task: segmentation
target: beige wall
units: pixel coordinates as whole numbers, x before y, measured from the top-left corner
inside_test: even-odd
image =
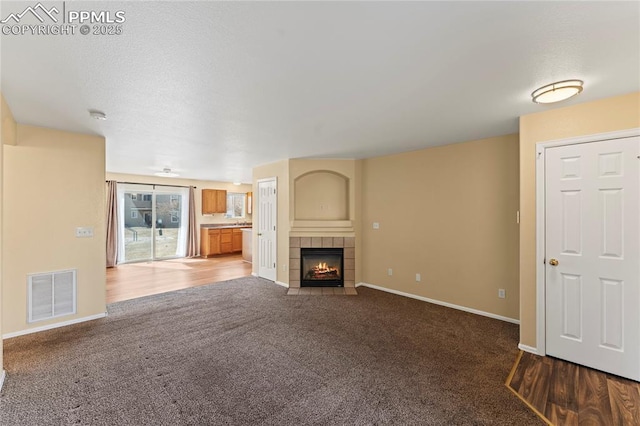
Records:
[[[354,228],[356,239],[356,244],[355,251],[356,261],[355,280],[356,284],[364,282],[363,275],[363,233],[362,235],[363,227],[363,188],[362,184],[363,180],[363,166],[364,160],[355,160],[354,179],[354,203],[357,213],[354,217]]]
[[[518,204],[518,135],[493,138],[362,160],[362,223],[363,281],[370,284],[462,306],[514,319],[519,318],[518,255],[518,230],[516,219]],[[506,299],[498,299],[498,288],[506,289]],[[371,227],[374,221],[381,225],[377,231]],[[415,273],[421,273],[421,283],[415,280]],[[388,277],[387,268],[393,268],[393,275]]]
[[[16,122],[11,111],[2,94],[0,92],[0,198],[1,204],[4,204],[3,193],[3,160],[4,144],[8,144],[15,145]],[[3,254],[3,246],[2,242],[3,234],[3,221],[2,208],[0,208],[0,378],[3,373],[3,347],[1,335],[2,325],[2,304],[4,299],[2,294]]]
[[[11,333],[46,325],[104,313],[106,309],[105,300],[105,141],[103,137],[72,133],[17,124],[17,145],[4,145],[3,235],[2,306],[2,334]],[[31,324],[27,324],[27,274],[60,270],[77,268],[77,314]],[[75,227],[94,227],[94,238],[75,238]]]
[[[535,183],[535,144],[539,142],[614,131],[640,127],[640,92],[541,112],[520,117],[520,205],[521,215],[520,238],[520,308],[521,314],[520,343],[536,348],[536,274],[535,270],[536,250]]]
[[[277,276],[276,280],[282,283],[288,283],[289,279],[289,232],[290,228],[289,209],[290,205],[289,192],[289,160],[284,160],[278,162],[260,166],[253,169],[253,182],[254,204],[256,208],[254,212],[256,223],[253,230],[257,229],[259,196],[257,180],[274,177],[277,179]],[[257,232],[253,232],[253,273],[258,274],[257,249],[258,245],[257,240]]]
[[[3,370],[3,344],[1,335],[2,327],[2,304],[4,299],[2,296],[2,292],[3,256],[2,244],[3,230],[3,219],[2,210],[0,207],[0,380],[2,380]],[[4,139],[4,111],[6,106],[2,98],[2,115],[3,117],[0,132],[2,139],[0,142],[0,200],[4,205],[3,192],[3,163]],[[0,383],[0,388],[2,387]]]
[[[197,228],[200,224],[223,223],[235,223],[238,221],[246,221],[251,222],[252,218],[252,214],[247,214],[246,219],[230,219],[225,217],[223,213],[202,215],[202,189],[214,189],[225,190],[229,193],[246,193],[252,191],[252,186],[248,184],[236,185],[226,182],[196,180],[176,178],[166,178],[153,176],[113,173],[106,172],[106,180],[115,180],[119,182],[125,182],[147,184],[155,184],[185,186],[195,186],[195,198],[196,220]]]

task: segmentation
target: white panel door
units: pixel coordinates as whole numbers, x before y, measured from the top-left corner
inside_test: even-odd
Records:
[[[635,380],[640,380],[640,249],[640,211],[639,207],[640,179],[640,137],[629,138],[549,148],[545,150],[546,292],[546,334],[547,354]]]
[[[257,253],[259,265],[258,276],[274,281],[276,280],[277,271],[276,267],[277,257],[276,234],[277,204],[277,186],[275,178],[258,181],[258,253]]]

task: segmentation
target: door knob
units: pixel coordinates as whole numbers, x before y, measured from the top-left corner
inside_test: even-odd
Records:
[[[560,262],[556,259],[550,259],[549,264],[552,266],[557,266],[559,263]]]

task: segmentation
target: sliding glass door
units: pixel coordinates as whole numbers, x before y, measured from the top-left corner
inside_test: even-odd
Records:
[[[119,250],[119,263],[142,261],[153,259],[152,229],[153,219],[153,195],[151,191],[142,190],[140,191],[125,191],[118,204],[123,210],[124,215],[119,218],[119,226],[122,227],[120,240],[122,250]]]
[[[154,257],[157,259],[163,259],[175,257],[184,257],[186,248],[187,222],[188,215],[185,215],[188,204],[184,202],[184,198],[182,194],[174,191],[167,193],[155,193],[155,208]]]
[[[118,263],[128,263],[182,257],[186,256],[186,241],[188,222],[188,188],[164,187],[151,185],[119,184],[118,189],[119,223],[119,240]]]

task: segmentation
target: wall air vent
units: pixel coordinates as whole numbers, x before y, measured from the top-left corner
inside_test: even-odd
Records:
[[[28,322],[35,322],[76,313],[76,269],[72,270],[59,271],[48,273],[28,274]]]

